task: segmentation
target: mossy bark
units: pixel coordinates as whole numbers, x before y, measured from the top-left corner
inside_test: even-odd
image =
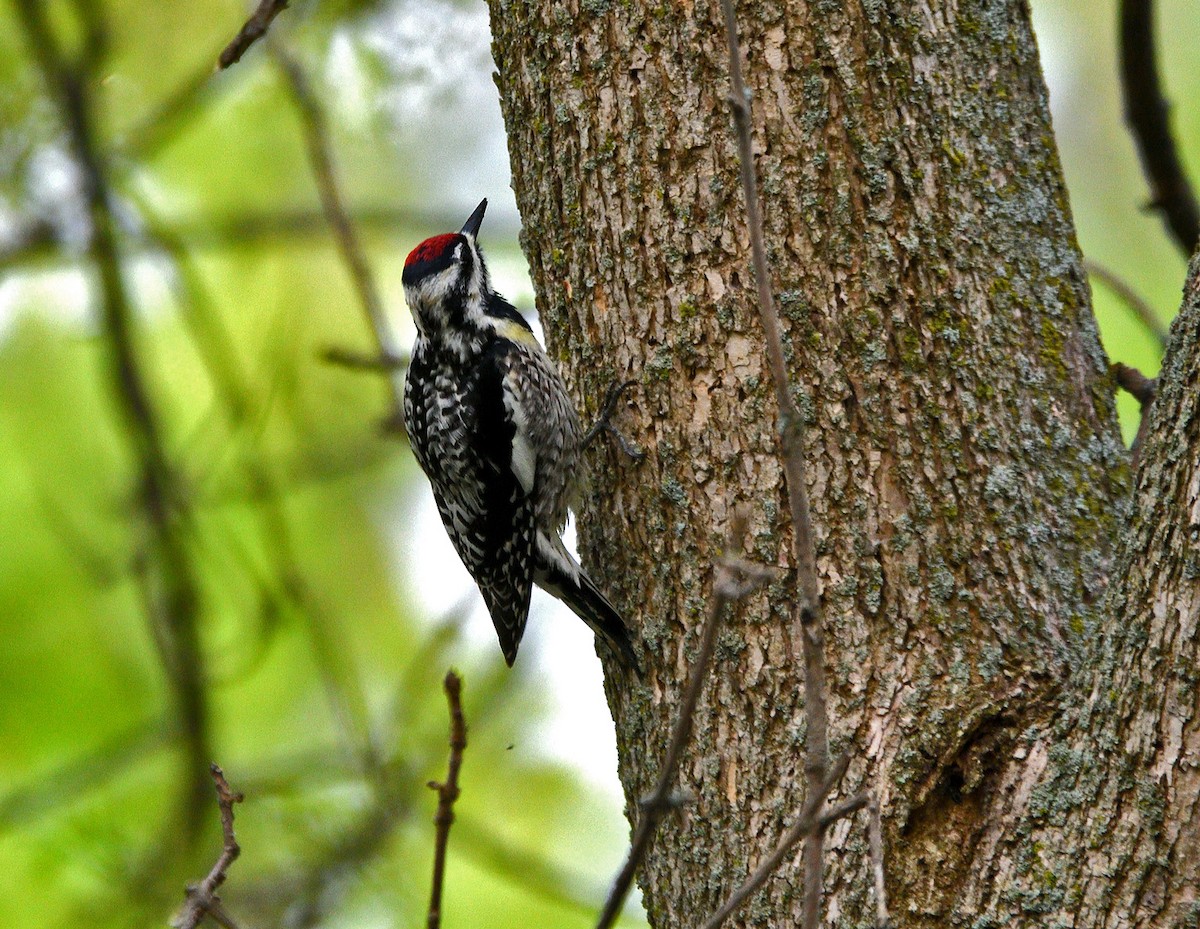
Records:
[[[1105,746],[1070,747],[1087,733],[1088,669],[1122,666],[1121,637],[1133,634],[1142,604],[1104,595],[1127,523],[1128,468],[1068,208],[1027,8],[1018,2],[901,3],[771,0],[740,9],[770,252],[785,324],[793,387],[808,422],[809,477],[828,632],[834,750],[855,752],[844,792],[875,786],[886,809],[888,879],[898,926],[1049,924],[1074,912],[1067,895],[1044,894],[1033,841],[1056,846],[1055,882],[1083,878],[1086,856],[1061,847],[1077,797],[1058,761],[1108,777]],[[772,846],[802,803],[803,679],[788,612],[794,580],[773,402],[754,299],[731,119],[720,7],[708,0],[645,5],[611,0],[491,0],[495,55],[526,250],[551,351],[588,412],[614,377],[641,383],[619,423],[650,455],[638,465],[601,448],[579,525],[584,560],[636,626],[648,676],[637,683],[610,666],[609,688],[629,809],[651,786],[705,610],[712,573],[734,506],[750,506],[752,556],[785,569],[780,582],[742,607],[725,632],[680,781],[694,798],[683,818],[664,827],[641,878],[655,927],[692,926],[717,905]],[[827,924],[866,925],[872,908],[862,824],[841,822],[829,836]],[[795,867],[784,869],[733,925],[796,925],[803,895]],[[1121,687],[1161,687],[1127,674]],[[1129,713],[1150,711],[1132,695]],[[1117,843],[1118,828],[1094,840]]]

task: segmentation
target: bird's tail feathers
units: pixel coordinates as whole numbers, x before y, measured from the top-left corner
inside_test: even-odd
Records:
[[[565,549],[558,538],[551,540],[539,533],[538,544],[538,568],[534,577],[539,586],[568,605],[608,646],[624,666],[632,670],[640,677],[642,673],[627,627],[622,617]]]

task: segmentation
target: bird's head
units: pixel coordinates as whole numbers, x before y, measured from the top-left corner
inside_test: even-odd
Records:
[[[490,289],[489,277],[482,253],[477,243],[477,237],[487,205],[486,198],[479,204],[458,233],[446,233],[427,238],[410,252],[405,262],[402,278],[407,302],[420,331],[427,335],[451,328],[480,324]]]

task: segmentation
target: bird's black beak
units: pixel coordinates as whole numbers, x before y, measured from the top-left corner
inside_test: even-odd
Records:
[[[460,234],[467,235],[477,239],[478,234],[486,209],[488,201],[485,197],[478,205],[460,230]]]

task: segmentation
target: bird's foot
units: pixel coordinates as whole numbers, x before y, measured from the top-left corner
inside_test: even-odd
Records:
[[[635,461],[641,461],[646,457],[646,453],[628,440],[611,422],[622,394],[631,387],[636,386],[637,381],[632,380],[624,382],[614,382],[608,389],[596,420],[583,436],[582,445],[585,450],[603,432],[607,432],[624,454]]]

